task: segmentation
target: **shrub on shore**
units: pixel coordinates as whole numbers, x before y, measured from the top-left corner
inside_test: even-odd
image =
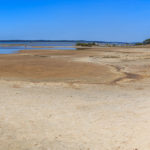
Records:
[[[150,44],[150,39],[147,39],[142,42],[135,43],[135,46],[145,45]]]
[[[142,43],[146,44],[150,44],[150,39],[147,39]]]
[[[136,47],[137,46],[143,45],[143,43],[135,43]]]
[[[96,46],[96,43],[94,42],[90,43],[77,43],[76,46],[82,46],[85,47],[83,46],[88,47]]]

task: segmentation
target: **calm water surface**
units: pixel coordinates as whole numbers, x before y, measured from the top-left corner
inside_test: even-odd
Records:
[[[75,46],[76,43],[74,42],[0,42],[0,54],[9,54],[16,53],[21,50],[55,50],[53,49],[60,50],[76,50],[76,48],[66,47],[63,46]],[[48,48],[34,48],[31,46],[58,46],[60,47]]]

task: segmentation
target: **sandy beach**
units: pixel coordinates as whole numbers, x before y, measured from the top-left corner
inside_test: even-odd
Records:
[[[150,51],[149,47],[133,48],[114,47],[110,48],[104,47],[96,47],[94,48],[82,49],[74,51],[60,50],[24,50],[16,54],[0,55],[0,143],[0,150],[146,150],[150,149],[150,119],[149,121],[150,111]]]

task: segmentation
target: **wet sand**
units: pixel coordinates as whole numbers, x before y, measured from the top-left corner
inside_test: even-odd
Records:
[[[150,139],[150,91],[150,48],[115,48],[94,48],[75,51],[60,51],[36,50],[30,51],[26,50],[16,54],[0,55],[0,116],[0,150],[85,150],[141,150],[147,150],[150,146],[149,137]]]
[[[70,82],[91,83],[108,83],[116,79],[121,75],[117,73],[113,67],[102,64],[89,63],[77,61],[76,62],[76,57],[77,59],[81,57],[84,56],[83,52],[77,51],[61,51],[35,50],[25,50],[18,54],[6,55],[0,55],[0,78],[4,79],[13,80],[24,80],[38,82],[49,82],[47,81],[56,82]]]

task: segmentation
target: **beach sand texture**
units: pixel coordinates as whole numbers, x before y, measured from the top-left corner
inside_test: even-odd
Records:
[[[150,149],[150,91],[150,52],[149,48],[119,48],[95,48],[73,51],[58,51],[38,50],[30,51],[26,50],[16,54],[0,55],[0,143],[0,150],[146,150]]]

